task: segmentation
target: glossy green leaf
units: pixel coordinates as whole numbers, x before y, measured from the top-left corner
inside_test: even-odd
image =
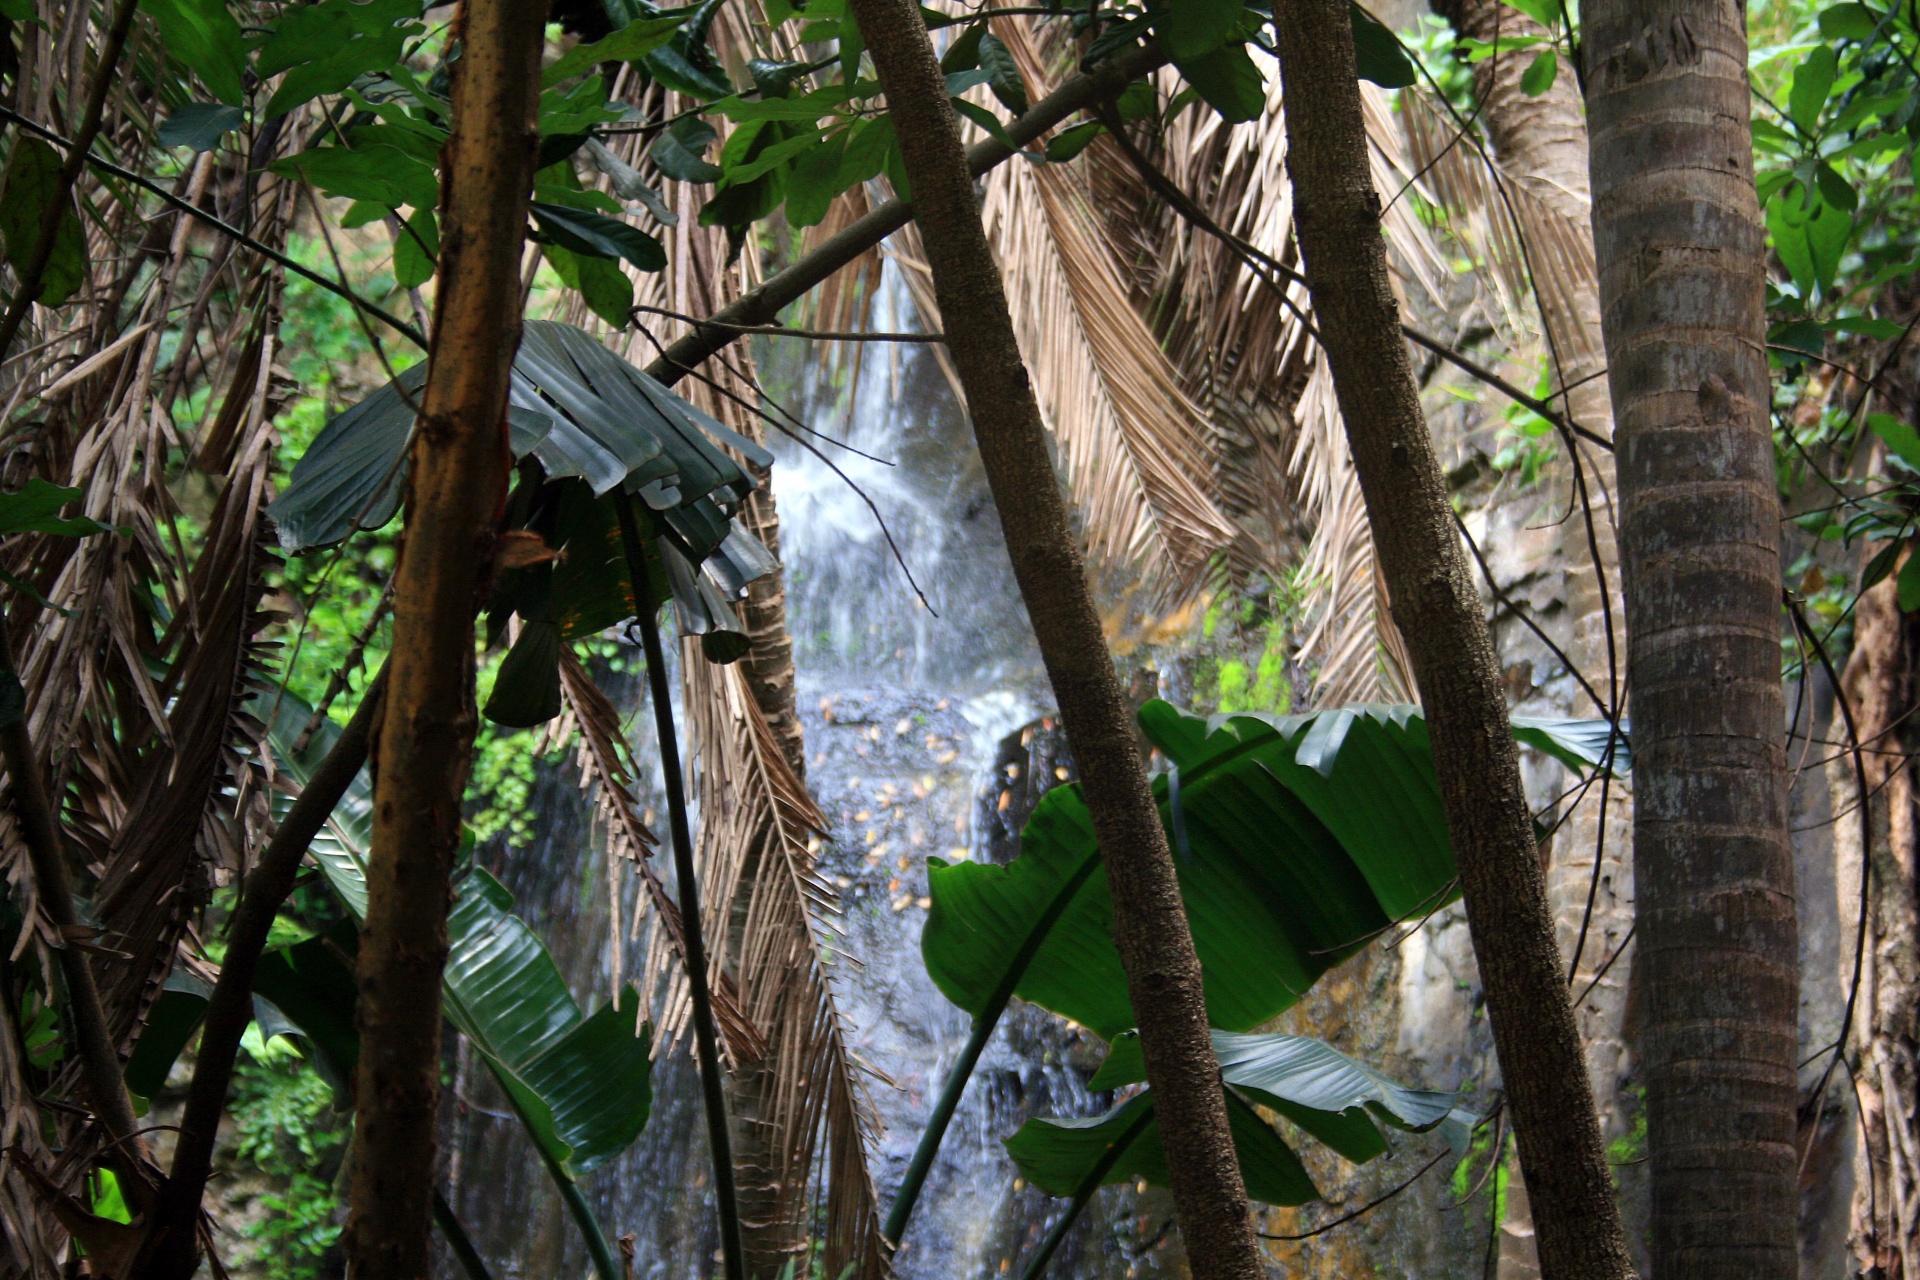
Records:
[[[1521,77],[1521,88],[1526,95],[1536,97],[1546,93],[1553,85],[1557,77],[1558,59],[1555,51],[1550,48],[1542,51],[1535,56]]]
[[[64,506],[83,499],[82,489],[57,486],[39,476],[28,480],[23,489],[9,493],[0,492],[0,537],[25,532],[81,537],[116,531],[114,527],[85,516],[62,517],[58,514]]]
[[[573,75],[588,71],[602,63],[638,61],[666,45],[682,27],[684,19],[679,16],[637,19],[597,42],[575,45],[542,72],[543,85],[552,85]]]
[[[1543,27],[1552,31],[1561,23],[1565,15],[1561,0],[1505,0],[1510,6],[1531,17]]]
[[[168,977],[161,992],[147,1012],[144,1023],[124,1071],[127,1087],[135,1096],[151,1099],[158,1094],[173,1066],[202,1021],[212,988],[202,979],[183,968],[176,968]]]
[[[1818,22],[1821,35],[1830,40],[1850,39],[1863,42],[1872,39],[1880,24],[1880,16],[1865,4],[1850,1],[1832,5],[1820,11]]]
[[[1047,142],[1046,157],[1050,162],[1063,163],[1073,160],[1104,131],[1105,126],[1098,121],[1088,121],[1065,129]]]
[[[849,130],[838,130],[793,160],[786,179],[786,220],[791,227],[804,228],[816,225],[823,220],[834,199],[846,189],[839,181]]]
[[[1893,415],[1882,413],[1875,413],[1868,416],[1868,426],[1885,444],[1888,450],[1916,471],[1920,471],[1920,434],[1911,424]]]
[[[644,272],[658,272],[666,266],[666,254],[657,239],[626,222],[600,214],[556,204],[535,202],[530,205],[530,214],[542,233],[575,254],[606,259],[622,258]]]
[[[434,209],[438,202],[438,185],[434,167],[394,145],[369,144],[350,147],[322,146],[276,162],[269,169],[286,176],[302,177],[329,195],[374,202],[395,209],[408,205],[416,209]]]
[[[1788,115],[1801,129],[1811,133],[1817,131],[1820,117],[1828,100],[1838,72],[1838,57],[1832,47],[1824,44],[1815,46],[1795,70],[1787,102]]]
[[[1349,13],[1355,46],[1356,68],[1359,77],[1386,88],[1404,88],[1416,83],[1418,76],[1405,48],[1391,30],[1356,3],[1349,1]]]
[[[393,258],[395,282],[402,288],[415,288],[433,277],[439,246],[437,222],[432,210],[422,208],[415,211],[400,228],[395,240]]]
[[[4,238],[7,255],[17,277],[23,273],[38,247],[43,218],[48,207],[59,201],[63,209],[55,222],[53,243],[41,277],[42,289],[37,302],[52,308],[70,299],[84,281],[87,265],[85,235],[70,194],[62,198],[59,179],[62,157],[41,139],[17,135],[0,190],[0,238]]]
[[[1029,101],[1023,78],[1010,50],[997,36],[988,31],[981,36],[979,43],[979,66],[988,73],[988,84],[995,97],[1015,116],[1024,115],[1029,109]]]
[[[950,104],[956,112],[977,125],[991,137],[1011,149],[1017,149],[998,117],[988,108],[961,98],[953,98]]]
[[[562,642],[559,627],[549,620],[527,621],[497,672],[493,689],[483,713],[489,721],[511,728],[528,728],[548,722],[560,714],[562,697],[559,663]]]
[[[239,108],[219,103],[195,103],[185,104],[172,113],[156,130],[156,139],[162,147],[189,147],[196,152],[207,152],[215,149],[227,134],[242,127],[246,118]]]
[[[291,111],[314,98],[343,91],[362,75],[391,68],[402,56],[408,40],[423,33],[420,0],[325,0],[318,5],[286,6],[272,36],[260,47],[254,71],[263,80],[286,73],[267,105],[263,116],[268,119]]]
[[[244,72],[246,55],[241,28],[224,0],[140,0],[140,8],[153,19],[168,55],[194,72],[222,103],[238,107],[245,102]]]
[[[980,67],[980,44],[987,31],[987,23],[977,22],[967,26],[947,47],[940,64],[942,72],[948,75]]]
[[[650,154],[658,168],[666,177],[693,183],[713,183],[723,176],[723,169],[703,159],[705,150],[718,136],[713,128],[696,117],[689,116],[677,122],[658,135],[650,147]]]
[[[1162,43],[1172,57],[1178,59],[1196,58],[1222,45],[1234,31],[1242,11],[1242,0],[1170,0],[1157,27]]]
[[[1580,775],[1604,762],[1615,776],[1630,772],[1632,765],[1629,722],[1623,719],[1617,733],[1605,719],[1571,719],[1514,715],[1511,719],[1515,740],[1545,752]]]
[[[1257,119],[1265,109],[1266,86],[1258,68],[1253,62],[1244,45],[1234,44],[1216,49],[1197,58],[1179,60],[1176,65],[1191,86],[1227,121],[1236,123]]]
[[[1111,1146],[1124,1139],[1142,1113],[1154,1107],[1150,1090],[1135,1096],[1104,1116],[1085,1119],[1032,1118],[1004,1144],[1027,1180],[1054,1196],[1073,1196]],[[1226,1099],[1230,1126],[1247,1194],[1254,1200],[1275,1205],[1299,1205],[1319,1197],[1306,1170],[1276,1131],[1249,1106],[1229,1092]],[[1157,1119],[1149,1119],[1127,1143],[1102,1180],[1104,1185],[1140,1180],[1161,1188],[1171,1185]]]

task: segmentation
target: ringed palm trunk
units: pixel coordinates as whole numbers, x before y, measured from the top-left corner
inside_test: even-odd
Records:
[[[1372,183],[1348,7],[1342,0],[1293,0],[1274,12],[1287,104],[1288,164],[1309,288],[1398,629],[1405,639],[1428,719],[1438,774],[1511,1114],[1533,1199],[1543,1273],[1551,1278],[1632,1276],[1576,1029],[1490,635],[1465,559],[1414,381],[1380,231],[1382,200]]]
[[[1781,659],[1779,526],[1765,357],[1764,232],[1754,188],[1744,9],[1700,0],[1661,4],[1600,0],[1586,8],[1585,48],[1596,247],[1616,428],[1635,759],[1636,949],[1643,976],[1653,1272],[1697,1280],[1796,1276],[1795,1068],[1798,971],[1793,865],[1789,846]]]
[[[537,137],[534,119],[546,5],[512,0],[469,0],[457,17],[464,50],[454,74],[451,135],[442,156],[443,253],[423,406],[410,459],[403,549],[397,574],[388,692],[372,754],[376,775],[368,908],[358,967],[360,1041],[348,1254],[354,1275],[382,1280],[424,1280],[429,1273],[428,1233],[435,1180],[433,1134],[439,1089],[440,985],[448,948],[449,876],[458,842],[474,732],[474,619],[489,579],[493,542],[508,470],[504,417],[508,375],[520,327],[519,265]]]
[[[1260,1280],[1264,1273],[1229,1126],[1204,1004],[1200,972],[1165,834],[1138,755],[1128,704],[1115,672],[1053,467],[1037,400],[1016,339],[1005,290],[987,239],[954,113],[919,7],[913,0],[854,0],[851,8],[874,60],[896,130],[951,356],[961,382],[1016,577],[1082,778],[1112,892],[1115,936],[1139,1024],[1179,1220],[1193,1273],[1200,1280]]]
[[[1593,246],[1586,118],[1576,80],[1564,67],[1544,93],[1529,95],[1521,85],[1532,51],[1509,51],[1476,64],[1475,88],[1494,159],[1505,179],[1509,213],[1530,250],[1529,260],[1555,387],[1568,388],[1558,406],[1574,424],[1605,439],[1613,436],[1613,421]],[[1604,793],[1597,786],[1586,793],[1554,842],[1545,875],[1559,943],[1582,999],[1576,1014],[1604,1137],[1610,1142],[1625,1136],[1631,1123],[1620,1092],[1632,1066],[1624,1029],[1631,958],[1609,962],[1628,939],[1633,917],[1631,793],[1618,779]],[[1567,501],[1574,514],[1561,524],[1572,635],[1568,653],[1601,697],[1618,702],[1626,647],[1614,500],[1617,484],[1613,453],[1576,437],[1583,485],[1566,474]],[[1435,7],[1462,36],[1491,43],[1501,38],[1546,36],[1538,22],[1499,0],[1441,0]],[[1499,1274],[1518,1280],[1538,1270],[1525,1187],[1517,1184],[1509,1196]],[[1603,716],[1608,711],[1579,693],[1575,714]],[[1580,517],[1583,488],[1592,524]]]

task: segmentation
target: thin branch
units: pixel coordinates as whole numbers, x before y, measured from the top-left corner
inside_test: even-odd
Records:
[[[631,311],[655,314],[679,320],[694,326],[715,329],[734,336],[761,335],[799,338],[824,341],[879,342],[918,344],[940,344],[945,342],[945,335],[938,333],[868,331],[828,331],[790,327],[778,324],[760,325],[733,324],[714,320],[704,320],[670,309],[644,304],[634,304]]]

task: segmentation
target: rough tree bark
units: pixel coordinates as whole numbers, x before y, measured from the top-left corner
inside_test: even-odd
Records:
[[[1789,845],[1781,659],[1779,527],[1765,352],[1765,238],[1754,186],[1744,8],[1718,0],[1597,0],[1585,10],[1585,50],[1597,258],[1615,415],[1634,730],[1637,957],[1642,969],[1654,1273],[1664,1276],[1758,1280],[1796,1276],[1795,1078],[1798,966],[1793,864]]]
[[[1851,1245],[1862,1275],[1913,1276],[1920,1229],[1920,1050],[1920,908],[1914,880],[1920,861],[1915,792],[1906,752],[1914,734],[1906,722],[1916,706],[1915,671],[1920,662],[1920,618],[1899,611],[1894,575],[1861,597],[1857,610],[1854,651],[1842,679],[1860,737],[1872,839],[1863,851],[1859,834],[1859,788],[1850,753],[1837,753],[1831,763],[1843,933],[1841,982],[1852,983],[1861,874],[1868,876],[1869,907],[1854,1022],[1847,1051],[1859,1116]],[[1845,741],[1845,722],[1836,714],[1834,740]],[[1837,1077],[1828,1087],[1844,1092],[1844,1081]]]
[[[535,110],[546,4],[511,0],[469,0],[459,13],[462,55],[454,71],[451,135],[442,156],[442,250],[427,382],[411,457],[402,556],[397,570],[388,691],[374,747],[375,805],[367,919],[359,960],[361,1036],[349,1249],[353,1273],[369,1280],[423,1280],[429,1273],[428,1237],[433,1179],[433,1133],[439,1082],[440,983],[448,946],[449,875],[460,835],[461,807],[476,719],[473,699],[474,619],[489,578],[494,535],[509,470],[504,419],[508,373],[520,328],[519,266],[536,145]]]
[[[1475,89],[1488,142],[1507,194],[1508,208],[1526,242],[1555,385],[1568,388],[1560,407],[1574,424],[1606,440],[1613,436],[1613,423],[1593,248],[1586,120],[1577,81],[1564,67],[1544,93],[1530,94],[1521,86],[1534,50],[1501,52],[1475,65]],[[1630,790],[1624,778],[1588,791],[1554,840],[1545,878],[1560,947],[1583,999],[1575,1012],[1605,1140],[1626,1137],[1632,1120],[1621,1093],[1633,1065],[1624,1030],[1632,956],[1613,957],[1629,940],[1633,912]],[[1577,515],[1560,523],[1572,636],[1567,652],[1602,697],[1618,700],[1626,647],[1614,502],[1616,472],[1611,452],[1576,437],[1591,525]],[[1539,23],[1501,0],[1438,0],[1434,8],[1463,36],[1491,43],[1500,38],[1545,37]],[[1538,1271],[1530,1209],[1523,1184],[1509,1192],[1507,1221],[1502,1225],[1500,1280],[1524,1280]],[[1575,714],[1604,715],[1606,710],[1578,693]],[[1582,491],[1567,474],[1568,507],[1578,510]],[[1630,1221],[1645,1210],[1635,1202],[1625,1207]]]
[[[1581,1052],[1490,636],[1457,533],[1400,331],[1379,222],[1381,196],[1372,188],[1348,8],[1343,0],[1293,0],[1274,9],[1287,107],[1288,165],[1296,193],[1297,227],[1312,298],[1398,626],[1409,647],[1423,701],[1506,1092],[1534,1208],[1543,1273],[1553,1279],[1632,1275]]]
[[[1264,1273],[1231,1138],[1205,1011],[1200,972],[1165,835],[1142,768],[1125,695],[1116,675],[1055,475],[1039,410],[1017,343],[1002,283],[981,220],[972,178],[941,72],[918,8],[911,0],[853,0],[851,7],[875,63],[898,137],[947,335],[1014,568],[1094,818],[1113,898],[1115,936],[1125,968],[1167,1155],[1176,1207],[1193,1274],[1201,1280],[1260,1280]]]

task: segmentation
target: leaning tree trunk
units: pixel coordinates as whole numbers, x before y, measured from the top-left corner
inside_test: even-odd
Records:
[[[1264,1274],[1232,1141],[1205,1009],[1201,978],[1169,847],[1138,755],[1127,701],[1114,669],[1056,478],[1039,409],[1020,351],[939,65],[917,5],[910,0],[853,0],[852,9],[875,63],[899,140],[953,362],[958,372],[1015,573],[1081,774],[1112,892],[1115,933],[1137,1019],[1183,1236],[1194,1275],[1202,1280],[1259,1280]]]
[[[1920,657],[1920,618],[1900,612],[1892,576],[1859,599],[1854,648],[1842,682],[1860,740],[1871,839],[1863,846],[1860,831],[1860,789],[1852,755],[1837,750],[1827,769],[1834,780],[1835,846],[1839,863],[1843,936],[1857,927],[1861,874],[1867,875],[1868,912],[1851,1041],[1844,1047],[1859,1112],[1851,1246],[1862,1275],[1914,1276],[1916,1240],[1920,1240],[1920,939],[1920,900],[1914,879],[1920,860],[1915,791],[1905,751],[1915,736],[1906,722],[1916,706],[1916,662]],[[1854,947],[1842,946],[1842,983],[1853,981]],[[1846,741],[1846,723],[1836,713],[1832,740]]]
[[[449,877],[460,834],[461,808],[476,721],[473,697],[474,621],[490,576],[493,541],[508,471],[505,412],[508,376],[520,326],[519,268],[537,135],[534,121],[546,5],[515,0],[469,0],[458,15],[463,52],[454,72],[451,136],[442,154],[442,249],[427,382],[410,464],[402,556],[395,574],[393,640],[385,705],[372,756],[376,771],[368,911],[359,962],[359,1060],[349,1253],[353,1274],[371,1280],[423,1280],[429,1273],[428,1231],[434,1185],[433,1133],[439,1090],[440,985],[448,948]]]
[[[1510,1110],[1534,1207],[1543,1272],[1550,1277],[1624,1277],[1632,1274],[1587,1079],[1490,636],[1458,537],[1401,333],[1380,227],[1381,197],[1372,187],[1348,7],[1342,0],[1295,0],[1274,10],[1288,112],[1288,164],[1296,195],[1297,230],[1314,306],[1397,624],[1408,645],[1423,701]]]
[[[1634,735],[1637,946],[1643,1000],[1654,1271],[1656,1275],[1751,1280],[1796,1276],[1795,1068],[1798,970],[1794,874],[1788,835],[1781,655],[1779,526],[1765,351],[1765,235],[1754,188],[1744,8],[1713,0],[1653,4],[1598,0],[1585,11],[1585,47],[1597,252],[1616,425]]]
[[[1568,389],[1557,405],[1573,424],[1605,440],[1613,437],[1613,422],[1593,247],[1586,119],[1575,77],[1563,70],[1543,93],[1529,94],[1521,83],[1534,52],[1509,49],[1476,64],[1475,88],[1505,201],[1490,217],[1510,217],[1526,246],[1555,387]],[[1632,1121],[1622,1093],[1632,1065],[1625,1027],[1631,960],[1618,952],[1630,942],[1633,907],[1630,791],[1622,779],[1589,789],[1554,841],[1545,876],[1559,943],[1582,999],[1575,1012],[1604,1138],[1611,1143],[1628,1135]],[[1619,704],[1626,646],[1614,502],[1617,480],[1612,453],[1575,436],[1568,443],[1579,452],[1577,474],[1565,476],[1571,516],[1560,524],[1572,634],[1567,653],[1602,699]],[[1483,41],[1546,36],[1540,24],[1501,0],[1439,0],[1435,7],[1462,36]],[[1501,1248],[1501,1280],[1521,1280],[1537,1271],[1530,1210],[1523,1185],[1510,1192]],[[1604,715],[1610,710],[1577,693],[1577,714]]]

